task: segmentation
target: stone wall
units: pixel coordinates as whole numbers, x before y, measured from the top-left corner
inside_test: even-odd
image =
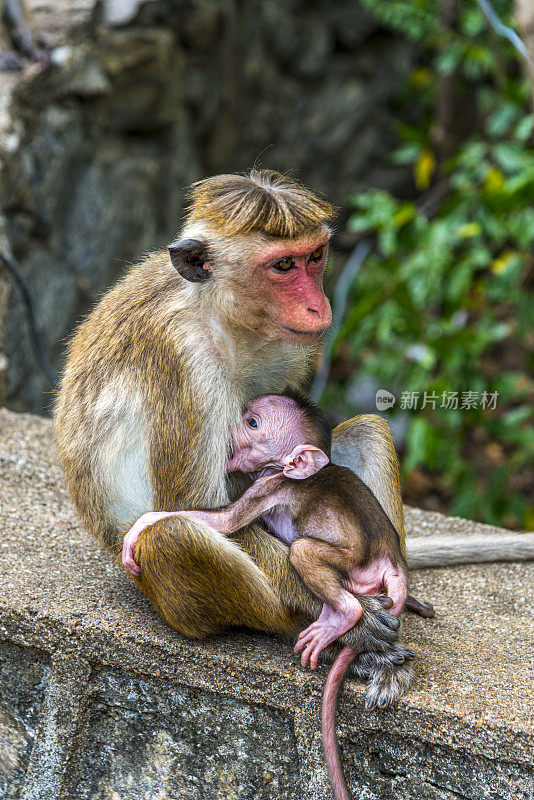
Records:
[[[342,205],[349,193],[369,185],[394,187],[404,180],[404,173],[390,164],[386,153],[393,137],[391,107],[410,68],[413,56],[407,44],[382,31],[355,0],[286,0],[230,0],[225,4],[210,0],[156,0],[141,5],[137,0],[110,0],[95,7],[91,0],[33,0],[36,23],[53,44],[51,65],[45,70],[29,65],[20,76],[0,74],[0,229],[21,266],[36,301],[38,329],[48,357],[58,369],[65,339],[75,322],[125,267],[147,249],[165,246],[176,232],[184,205],[184,186],[210,173],[248,169],[254,164],[290,171]],[[6,373],[2,354],[9,359],[8,402],[13,408],[46,412],[50,405],[50,384],[34,363],[19,295],[12,291],[8,311],[3,310],[3,294],[12,283],[0,266],[0,373]]]

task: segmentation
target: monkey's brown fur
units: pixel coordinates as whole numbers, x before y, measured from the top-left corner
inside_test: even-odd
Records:
[[[369,488],[350,470],[335,464],[329,464],[302,482],[287,479],[296,502],[294,522],[297,529],[304,531],[312,521],[320,521],[321,513],[327,507],[332,510],[342,525],[339,535],[331,534],[339,546],[351,550],[354,563],[359,566],[386,555],[390,557],[394,565],[407,569],[400,547],[400,539],[389,519],[383,512]],[[329,535],[326,540],[330,541]]]
[[[386,421],[377,415],[364,414],[340,424],[333,432],[333,441],[335,448],[334,460],[336,464],[350,468],[359,475],[379,501],[398,533],[402,555],[406,559],[405,529],[398,460],[390,430]],[[355,455],[355,442],[359,444]]]
[[[233,235],[260,232],[268,236],[284,239],[297,239],[331,220],[334,213],[333,206],[296,181],[273,171],[254,171],[248,175],[219,175],[205,179],[194,184],[191,191],[191,202],[188,221],[209,223],[220,235]]]
[[[197,638],[227,628],[230,620],[234,626],[244,626],[272,632],[293,633],[294,623],[264,574],[236,544],[229,540],[215,540],[211,532],[202,537],[199,532],[203,525],[191,526],[184,520],[180,532],[183,547],[176,548],[175,529],[164,521],[152,535],[148,552],[146,537],[142,536],[135,554],[144,567],[136,582],[168,623],[190,637]],[[213,603],[212,587],[216,587],[217,603]],[[246,583],[240,579],[245,571],[248,577]],[[187,574],[187,582],[176,577]]]

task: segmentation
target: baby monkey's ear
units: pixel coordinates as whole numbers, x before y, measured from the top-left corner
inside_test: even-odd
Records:
[[[329,463],[329,459],[324,452],[317,447],[312,445],[299,445],[287,456],[283,460],[284,467],[283,474],[292,479],[304,479],[309,477],[317,472]]]

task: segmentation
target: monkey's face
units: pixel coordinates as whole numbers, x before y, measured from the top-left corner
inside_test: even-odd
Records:
[[[243,415],[232,436],[232,456],[226,470],[251,473],[271,467],[279,470],[283,469],[285,459],[297,445],[306,442],[307,431],[302,412],[291,398],[274,395],[264,395],[249,402]]]
[[[198,299],[240,328],[247,329],[269,341],[285,340],[305,346],[313,344],[327,329],[331,321],[330,305],[323,291],[323,275],[328,247],[329,231],[325,225],[314,232],[296,239],[278,239],[257,233],[217,236],[213,230],[198,226],[184,230],[184,238],[173,243],[169,248],[172,265],[189,282],[200,284]]]
[[[328,246],[328,233],[324,231],[318,235],[292,241],[273,242],[264,246],[260,251],[252,267],[251,288],[263,312],[260,318],[264,321],[262,335],[271,340],[282,339],[304,345],[311,345],[326,331],[331,321],[330,305],[323,291],[323,275]]]

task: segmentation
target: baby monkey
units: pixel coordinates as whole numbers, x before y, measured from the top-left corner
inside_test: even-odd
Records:
[[[263,395],[250,401],[232,437],[232,455],[227,468],[229,472],[240,471],[250,475],[255,482],[238,500],[216,511],[197,511],[175,512],[202,520],[223,534],[231,534],[260,517],[270,532],[290,546],[290,561],[306,585],[324,603],[320,617],[299,635],[294,652],[301,652],[301,663],[314,669],[322,650],[354,626],[362,615],[363,609],[356,596],[385,592],[393,602],[390,612],[398,616],[405,606],[425,616],[433,616],[432,609],[407,596],[407,567],[397,532],[380,504],[366,484],[350,469],[331,463],[331,427],[323,413],[303,396],[289,392],[282,395]],[[169,512],[154,512],[141,517],[124,539],[123,564],[135,574],[140,571],[132,558],[135,542],[143,529],[161,518],[169,516]]]
[[[295,648],[301,655],[301,664],[315,669],[321,651],[353,627],[364,613],[357,596],[387,592],[391,613],[398,616],[405,606],[425,616],[433,616],[433,609],[407,596],[407,566],[396,529],[367,485],[350,469],[331,463],[331,427],[321,411],[301,395],[288,392],[282,395],[263,395],[250,401],[232,436],[232,454],[226,469],[248,473],[255,482],[238,500],[218,510],[178,512],[203,521],[227,536],[259,518],[270,532],[288,545],[291,563],[307,586],[324,603],[319,618],[299,635]],[[349,795],[343,773],[335,729],[336,701],[343,678],[358,653],[351,645],[341,649],[330,671],[323,696],[322,723],[324,751],[336,800],[348,800]],[[133,558],[134,544],[144,528],[167,516],[168,511],[144,514],[124,537],[123,564],[135,574],[140,571]],[[414,655],[404,651],[397,664]],[[365,702],[368,708],[375,707],[372,699]],[[387,705],[387,700],[381,699],[380,707]]]

